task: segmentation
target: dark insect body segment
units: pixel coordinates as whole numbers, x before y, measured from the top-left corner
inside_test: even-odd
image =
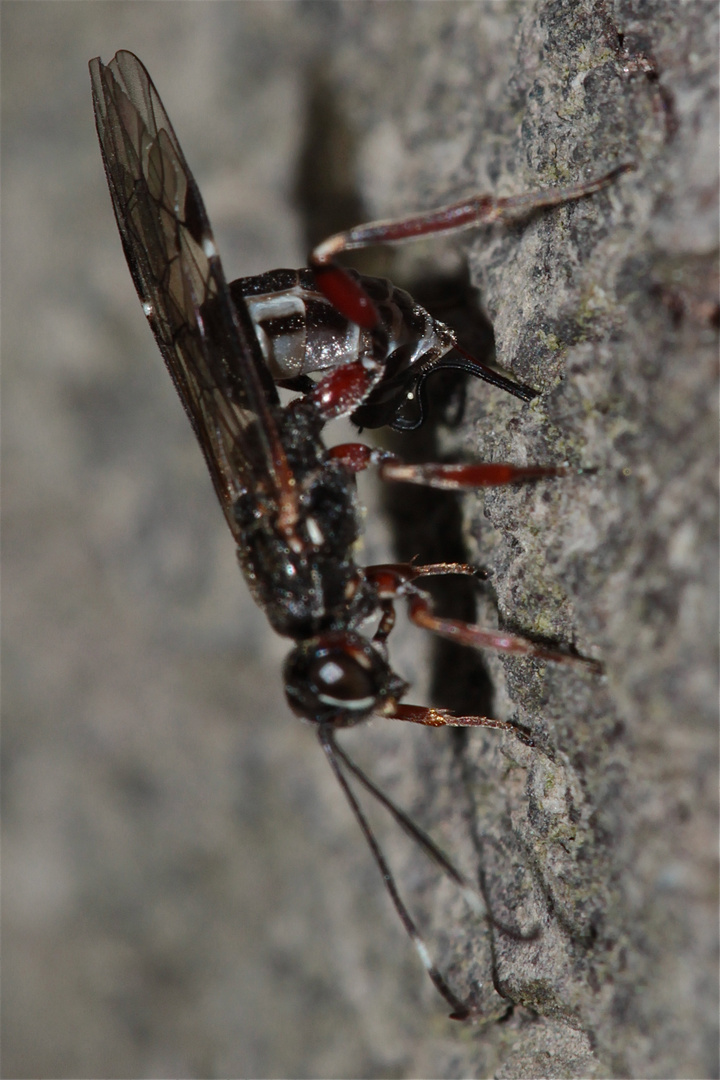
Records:
[[[426,835],[359,770],[335,742],[335,731],[375,715],[432,726],[487,726],[522,733],[507,722],[400,703],[408,685],[390,668],[385,644],[395,622],[394,602],[406,598],[412,621],[439,634],[469,644],[599,670],[599,664],[509,634],[435,616],[418,580],[432,575],[477,573],[465,564],[358,566],[352,553],[361,528],[353,474],[375,464],[384,479],[458,490],[562,475],[567,469],[549,466],[404,464],[389,454],[354,442],[328,450],[321,439],[325,423],[333,417],[348,415],[360,425],[406,428],[422,423],[422,389],[428,374],[445,367],[465,370],[527,400],[535,391],[519,386],[464,354],[459,359],[446,356],[456,345],[454,334],[388,281],[364,277],[337,266],[333,258],[340,251],[372,242],[399,240],[520,215],[598,191],[627,166],[583,185],[502,199],[484,196],[399,222],[374,223],[331,238],[312,252],[310,269],[275,271],[227,284],[202,199],[161,102],[145,68],[133,54],[121,50],[107,66],[98,57],[90,62],[96,124],[109,188],[126,258],[143,308],[204,455],[251,591],[276,631],[296,642],[283,667],[287,700],[294,712],[316,724],[320,743],[371,848],[393,902],[433,983],[461,1020],[478,1014],[474,1006],[458,997],[432,962],[348,780],[350,775],[380,801],[444,873],[460,887],[475,912],[492,922],[476,891]],[[420,416],[412,423],[399,415],[407,398],[418,398]],[[295,390],[299,395],[283,407],[276,386]],[[377,622],[372,638],[362,632],[371,618]]]

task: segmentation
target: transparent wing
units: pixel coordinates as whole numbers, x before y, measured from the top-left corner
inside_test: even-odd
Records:
[[[128,265],[144,310],[204,454],[218,496],[236,540],[242,541],[232,510],[235,499],[245,490],[265,488],[269,497],[277,502],[285,522],[295,518],[293,483],[274,419],[280,402],[272,379],[266,367],[244,302],[232,304],[202,199],[155,88],[143,64],[130,52],[120,51],[107,66],[98,57],[90,61],[95,120],[114,209]]]

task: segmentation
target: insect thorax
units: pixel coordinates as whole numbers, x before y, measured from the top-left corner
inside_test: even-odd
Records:
[[[238,548],[238,560],[257,603],[264,608],[275,631],[298,640],[338,628],[356,628],[377,608],[377,595],[354,562],[352,549],[360,533],[360,519],[354,477],[342,463],[329,460],[320,436],[322,425],[308,401],[299,398],[284,409],[276,409],[275,419],[298,499],[298,519],[294,529],[299,543],[292,545],[278,523],[279,509],[275,495],[262,481],[235,501],[234,514],[244,534],[244,548]]]

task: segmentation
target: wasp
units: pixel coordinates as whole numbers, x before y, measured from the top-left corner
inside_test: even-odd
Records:
[[[383,479],[457,490],[564,475],[565,466],[494,464],[406,464],[390,453],[355,442],[327,448],[322,431],[333,418],[348,416],[360,426],[408,429],[422,423],[425,381],[440,368],[460,368],[527,401],[536,394],[459,351],[454,333],[388,281],[362,276],[338,265],[337,254],[370,244],[390,243],[512,219],[597,192],[628,167],[624,164],[587,183],[500,198],[482,194],[428,213],[360,226],[327,239],[312,251],[307,269],[276,271],[227,283],[203,201],[159,96],[144,66],[134,54],[121,50],[106,66],[99,57],[90,61],[95,120],[114,211],[127,262],[144,311],[201,448],[251,593],[277,632],[295,642],[282,671],[289,708],[316,727],[319,742],[370,847],[394,905],[434,985],[459,1020],[477,1016],[477,1007],[457,995],[433,962],[352,787],[351,777],[377,799],[461,890],[479,916],[490,918],[477,892],[434,842],[353,763],[336,740],[336,733],[374,715],[431,726],[488,727],[521,732],[509,722],[402,703],[408,685],[392,668],[386,650],[398,600],[406,601],[413,623],[460,643],[600,670],[598,663],[507,633],[437,616],[420,583],[429,576],[477,574],[476,567],[458,563],[358,566],[354,556],[361,525],[354,474],[374,465]],[[282,405],[278,387],[296,392]],[[416,402],[416,416],[407,419],[406,403]]]

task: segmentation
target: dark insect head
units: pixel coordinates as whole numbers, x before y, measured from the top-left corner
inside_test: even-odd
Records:
[[[297,645],[286,659],[283,670],[286,697],[292,710],[299,716],[320,724],[331,723],[338,728],[351,726],[388,706],[393,707],[407,689],[407,684],[394,673],[385,659],[369,640],[353,632],[339,631],[312,638]]]

